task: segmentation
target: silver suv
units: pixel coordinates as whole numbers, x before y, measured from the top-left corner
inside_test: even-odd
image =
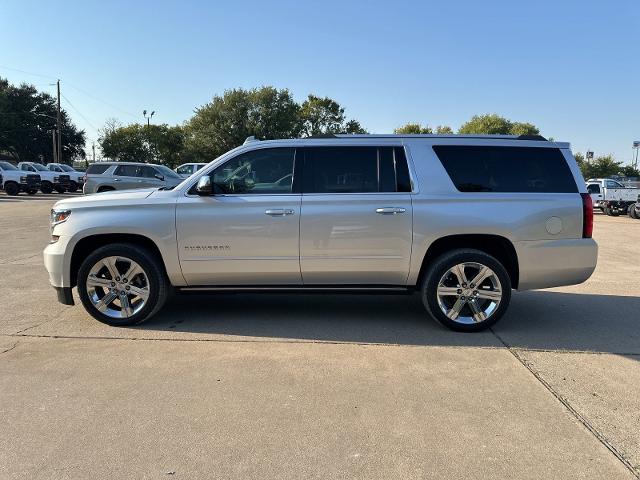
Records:
[[[513,289],[525,290],[582,283],[594,272],[598,248],[592,237],[593,208],[582,177],[567,143],[549,142],[540,137],[490,136],[454,136],[340,135],[335,137],[268,141],[250,141],[220,157],[173,189],[150,189],[127,192],[114,192],[89,198],[60,200],[51,211],[52,238],[44,253],[45,264],[61,303],[73,304],[72,287],[76,287],[84,307],[94,318],[111,325],[134,325],[151,317],[161,309],[171,288],[178,291],[395,292],[418,292],[428,313],[451,330],[478,331],[493,325],[506,311]]]
[[[184,180],[177,173],[165,166],[145,163],[125,162],[101,162],[92,164],[87,168],[83,194],[99,193],[108,191],[154,187],[174,187]]]

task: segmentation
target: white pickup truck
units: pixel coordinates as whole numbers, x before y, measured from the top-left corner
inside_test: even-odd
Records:
[[[41,179],[40,175],[33,173],[28,173],[21,171],[9,162],[4,161],[0,161],[0,190],[4,190],[6,194],[12,196],[17,195],[21,192],[25,192],[34,196],[41,187]]]
[[[640,194],[640,189],[626,186],[616,180],[604,178],[595,178],[586,181],[587,192],[591,195],[593,202],[595,208],[599,208],[606,214],[612,216],[617,216],[621,214],[626,214],[630,206],[637,202]]]

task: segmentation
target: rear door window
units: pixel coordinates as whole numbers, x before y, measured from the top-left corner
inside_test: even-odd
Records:
[[[432,147],[457,189],[462,192],[499,192],[548,193],[577,193],[577,185],[561,151],[556,148],[524,147],[509,147],[446,145]]]
[[[102,174],[112,165],[106,164],[107,165],[99,164],[90,164],[86,171],[86,174]]]
[[[304,193],[368,193],[391,192],[411,192],[411,186],[406,159],[403,148],[399,147],[370,147],[317,147],[305,148],[304,181]]]
[[[119,165],[114,172],[114,175],[119,176],[125,176],[136,177],[137,175],[138,169],[139,167],[135,165]]]

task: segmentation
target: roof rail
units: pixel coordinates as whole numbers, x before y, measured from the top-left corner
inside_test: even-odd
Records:
[[[540,135],[520,135],[516,138],[519,140],[523,140],[542,141],[548,141],[546,138]]]
[[[312,136],[304,137],[304,138],[308,139],[312,139],[331,138],[338,138],[335,134],[331,133],[321,133],[323,134],[310,135]]]

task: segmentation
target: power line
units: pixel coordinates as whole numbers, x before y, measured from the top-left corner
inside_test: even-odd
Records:
[[[139,116],[127,111],[122,109],[111,103],[98,97],[75,85],[70,83],[67,81],[63,81],[64,84],[78,91],[91,98],[112,108],[133,118],[138,119]],[[55,79],[58,78],[53,76],[32,72],[31,72],[2,65],[0,65],[0,69],[4,69],[30,75],[51,79]]]
[[[66,81],[65,80],[64,84],[73,88],[91,98],[125,114],[137,119],[138,116],[132,113],[122,109],[106,101],[101,99],[90,93]]]
[[[10,67],[2,65],[0,65],[0,68],[25,74],[30,75],[46,78],[55,79],[56,77],[51,76],[38,73],[30,72],[23,70]]]
[[[98,132],[99,134],[98,130],[88,118],[80,112],[70,100],[63,94],[61,94],[61,97],[79,114],[97,134]]]

